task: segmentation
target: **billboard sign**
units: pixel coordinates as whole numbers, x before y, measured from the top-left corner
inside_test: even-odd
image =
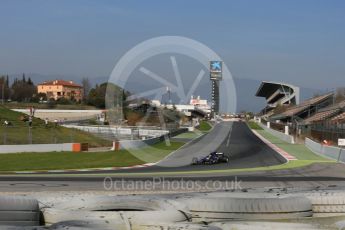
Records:
[[[222,61],[210,61],[210,79],[213,80],[221,80],[222,78]]]
[[[338,146],[345,146],[345,139],[338,139]]]

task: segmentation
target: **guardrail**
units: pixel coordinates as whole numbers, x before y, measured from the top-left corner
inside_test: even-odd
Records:
[[[61,144],[38,144],[18,145],[1,145],[0,152],[0,154],[14,153],[31,152],[56,152],[69,151],[73,151],[73,147],[75,143],[63,143]]]
[[[340,162],[344,162],[345,164],[345,150],[338,147],[332,146],[323,145],[308,138],[305,138],[305,146],[315,153],[321,156],[326,157],[330,159],[336,160]]]
[[[156,129],[152,129],[152,127],[149,127],[149,129],[145,128],[137,127],[122,127],[100,126],[90,126],[70,125],[63,125],[68,128],[73,128],[91,133],[97,136],[107,140],[122,139],[132,140],[144,138],[151,138],[169,134],[169,130]]]
[[[273,129],[269,128],[266,126],[260,123],[258,123],[263,129],[271,134],[276,137],[286,142],[293,144],[295,143],[294,138],[293,136],[285,134],[285,133],[280,132]]]

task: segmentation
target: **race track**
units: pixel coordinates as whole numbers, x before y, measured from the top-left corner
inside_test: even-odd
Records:
[[[157,165],[149,167],[120,170],[54,173],[0,175],[0,191],[27,191],[60,190],[103,190],[103,182],[104,178],[109,176],[116,180],[149,180],[160,177],[167,181],[179,179],[208,181],[209,180],[227,181],[242,180],[244,188],[263,187],[291,187],[298,186],[302,187],[307,186],[311,187],[320,186],[345,186],[345,168],[343,164],[328,163],[318,163],[303,167],[282,170],[264,171],[250,171],[232,172],[220,171],[209,173],[213,170],[220,170],[257,167],[277,165],[286,162],[280,155],[268,146],[255,135],[251,131],[245,122],[221,122],[214,127],[209,133],[193,141],[171,154]],[[215,150],[222,151],[230,157],[230,162],[212,165],[190,165],[192,158],[196,156],[204,156]]]

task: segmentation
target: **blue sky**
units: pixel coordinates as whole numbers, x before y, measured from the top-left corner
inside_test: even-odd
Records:
[[[332,88],[345,85],[345,1],[325,0],[269,0],[219,1],[187,0],[162,1],[156,0],[134,1],[58,0],[54,1],[46,0],[0,0],[0,74],[12,74],[25,72],[66,76],[86,76],[90,78],[109,75],[119,58],[128,50],[138,43],[153,37],[165,35],[180,35],[200,41],[210,47],[222,57],[235,77],[242,78],[283,81],[310,88]]]

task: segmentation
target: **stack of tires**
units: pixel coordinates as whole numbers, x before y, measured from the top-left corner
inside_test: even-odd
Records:
[[[312,216],[312,206],[310,200],[306,199],[306,197],[299,195],[279,195],[264,193],[260,194],[256,193],[211,193],[189,199],[182,198],[178,200],[186,205],[191,212],[193,221],[202,221],[206,222],[219,221],[224,221],[240,219],[252,220],[261,219],[289,219]]]
[[[40,222],[40,214],[39,205],[37,200],[23,197],[7,196],[0,196],[0,225],[5,226],[3,225],[22,226],[39,226]]]
[[[312,204],[313,216],[316,217],[342,216],[345,215],[345,192],[340,190],[331,190],[327,191],[317,191],[305,193],[304,194],[311,202]]]
[[[174,200],[150,197],[124,196],[96,196],[98,197],[78,198],[68,202],[61,203],[52,207],[42,209],[46,225],[51,225],[50,229],[122,229],[126,230],[147,229],[170,229],[193,230],[201,229],[204,230],[218,230],[218,227],[214,227],[191,223],[191,216],[186,206],[181,203]]]

